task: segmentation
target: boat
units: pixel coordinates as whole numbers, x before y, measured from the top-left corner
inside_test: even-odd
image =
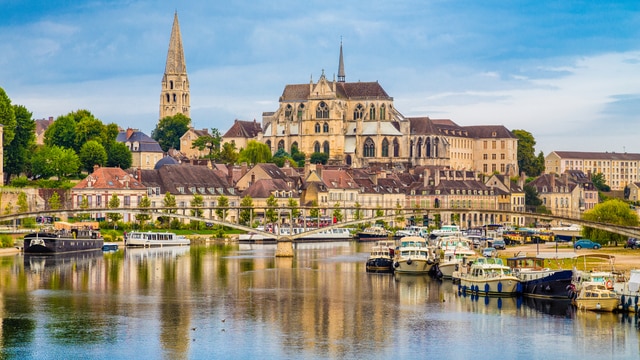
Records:
[[[596,311],[611,312],[617,309],[619,304],[619,299],[615,292],[609,289],[605,285],[600,282],[593,282],[587,281],[582,284],[582,286],[573,300],[574,305],[580,310],[587,310]]]
[[[308,234],[297,238],[294,240],[321,240],[336,241],[351,240],[353,236],[348,228],[303,228],[297,227],[291,228],[284,226],[279,229],[280,236],[293,236],[308,233]]]
[[[618,283],[624,283],[624,274],[615,270],[615,256],[607,254],[582,254],[575,257],[574,262],[572,284],[571,289],[572,295],[577,294],[581,290],[583,283],[590,282],[597,282],[602,284],[609,290],[613,290]],[[582,261],[582,267],[579,266]],[[589,263],[589,269],[587,266]]]
[[[383,240],[377,242],[371,249],[370,254],[366,263],[366,271],[376,273],[392,273],[394,270],[393,266],[395,251],[395,241],[387,240]]]
[[[438,266],[443,278],[453,278],[453,273],[478,256],[472,248],[472,244],[470,239],[464,237],[454,236],[449,236],[441,239],[438,244],[438,248],[443,251],[443,255],[440,260]]]
[[[430,232],[429,237],[433,239],[443,236],[461,235],[462,233],[459,226],[455,225],[444,225],[439,229],[435,229]]]
[[[519,280],[504,263],[501,258],[492,258],[478,257],[471,266],[469,273],[460,275],[459,291],[477,295],[494,296],[516,296],[519,290],[518,286]]]
[[[537,256],[518,256],[507,259],[507,266],[511,268],[513,273],[520,281],[520,288],[523,296],[542,298],[546,298],[569,299],[568,290],[571,284],[573,275],[573,270],[569,269],[551,269],[545,266],[545,258]]]
[[[374,241],[380,239],[388,238],[389,233],[384,227],[378,226],[372,226],[364,229],[364,230],[357,233],[357,237],[359,241]]]
[[[100,250],[104,244],[104,240],[101,236],[96,224],[92,223],[75,223],[59,222],[54,224],[56,229],[48,231],[40,231],[28,234],[24,238],[23,250],[25,254],[53,254],[69,252]]]
[[[125,246],[132,247],[152,247],[175,246],[185,246],[190,245],[190,240],[183,236],[177,235],[175,233],[163,232],[138,232],[134,231],[127,234],[124,240]]]
[[[426,239],[418,236],[411,236],[400,239],[400,245],[397,250],[393,265],[395,272],[400,273],[427,274],[432,271],[433,267],[438,262],[439,258],[436,249],[428,246],[428,243]]]
[[[624,311],[635,312],[637,315],[640,305],[640,269],[632,269],[628,280],[614,284],[614,292],[620,297],[620,310]]]
[[[102,245],[102,250],[105,252],[110,252],[117,251],[119,246],[117,243],[104,243],[103,247]]]

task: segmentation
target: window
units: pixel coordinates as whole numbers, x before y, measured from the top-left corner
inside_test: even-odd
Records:
[[[100,195],[96,195],[96,206],[98,207],[102,206],[102,196]]]
[[[505,154],[501,154],[501,160],[505,160],[506,156]]]
[[[313,149],[314,147],[314,152],[320,152],[320,146],[319,142],[316,141],[314,144]]]
[[[483,160],[488,160],[488,154],[483,154]]]
[[[321,101],[317,108],[316,113],[316,118],[325,119],[329,118],[329,109],[326,103]]]
[[[130,196],[129,195],[125,195],[124,198],[124,206],[130,206],[131,204],[130,200]]]
[[[328,123],[325,122],[323,125],[323,131],[324,133],[328,133],[329,131],[329,127]]]
[[[382,143],[382,157],[388,157],[389,155],[389,143],[387,139],[385,138]]]
[[[381,105],[380,110],[380,120],[386,120],[385,105],[383,105],[385,104]]]
[[[302,120],[304,107],[304,104],[300,104],[298,107],[297,118],[299,121]]]
[[[289,121],[293,120],[293,109],[291,105],[289,103],[286,107],[285,112],[285,120]]]
[[[319,133],[321,132],[320,125],[319,123],[316,123],[314,128],[315,132],[315,133]]]
[[[280,140],[278,143],[278,150],[283,149],[284,151],[284,140]]]
[[[327,141],[326,140],[323,144],[323,152],[328,155],[329,153],[330,148],[329,147],[329,142]]]
[[[496,154],[492,154],[492,160],[496,160]]]
[[[375,145],[372,139],[371,138],[367,138],[367,140],[365,142],[363,150],[364,155],[362,156],[367,157],[375,157]]]
[[[362,119],[363,117],[364,111],[364,107],[360,104],[358,104],[355,109],[354,112],[354,120]]]
[[[374,105],[372,103],[370,107],[370,112],[369,116],[370,120],[375,120],[376,118],[376,110]]]
[[[393,156],[395,157],[399,157],[399,143],[397,139],[394,139],[393,144]]]

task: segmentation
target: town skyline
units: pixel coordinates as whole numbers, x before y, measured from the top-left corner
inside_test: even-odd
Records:
[[[321,9],[281,1],[271,8],[199,3],[183,4],[177,8],[140,1],[133,4],[112,2],[106,10],[101,3],[52,5],[38,1],[27,4],[8,4],[7,24],[0,25],[6,56],[0,74],[3,87],[14,104],[25,105],[36,118],[57,117],[79,109],[87,109],[104,122],[133,127],[150,134],[157,123],[160,85],[174,12],[178,11],[191,90],[192,126],[226,131],[236,119],[262,121],[262,112],[275,111],[285,85],[317,81],[323,70],[330,80],[337,73],[339,45],[344,42],[346,82],[377,81],[394,98],[396,107],[403,115],[450,119],[463,126],[493,124],[530,131],[537,141],[536,151],[550,152],[556,150],[640,153],[640,127],[636,125],[640,88],[640,54],[637,40],[638,6],[632,3],[563,5],[553,7],[532,3],[523,10],[497,5],[403,2],[392,7],[379,2],[363,6],[330,2]]]

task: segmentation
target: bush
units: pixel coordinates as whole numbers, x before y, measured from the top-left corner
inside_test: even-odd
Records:
[[[5,248],[13,247],[14,245],[14,239],[10,236],[6,234],[1,234],[0,237],[0,247]]]
[[[171,221],[170,225],[170,229],[174,229],[178,230],[182,228],[182,224],[180,220],[180,219],[175,218]]]
[[[29,185],[29,181],[27,177],[25,176],[21,176],[11,180],[10,185],[11,183],[11,186],[19,188],[23,188]]]

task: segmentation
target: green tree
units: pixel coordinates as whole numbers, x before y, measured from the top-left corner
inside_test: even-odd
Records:
[[[376,209],[375,213],[375,217],[380,217],[384,216],[384,210],[379,206],[377,206]]]
[[[194,194],[189,206],[193,207],[190,211],[191,216],[196,217],[202,217],[203,214],[204,200],[203,196],[199,194]],[[191,221],[190,223],[198,230],[201,226],[201,221]]]
[[[629,205],[623,201],[618,199],[611,199],[596,205],[595,204],[594,208],[585,212],[582,217],[584,220],[617,225],[626,226],[639,226],[639,221],[638,216],[634,211],[630,209]],[[622,235],[595,228],[585,226],[581,234],[585,237],[604,244],[608,241],[625,242],[627,237]]]
[[[83,169],[90,173],[92,173],[95,165],[101,166],[101,167],[105,165],[107,161],[107,153],[104,147],[98,142],[94,140],[90,140],[81,147],[79,154],[79,159]]]
[[[26,193],[21,191],[18,196],[17,204],[18,206],[18,212],[23,213],[29,212],[29,207]]]
[[[362,220],[363,218],[363,213],[361,204],[358,202],[357,201],[354,205],[355,209],[354,214],[354,220]]]
[[[14,138],[15,134],[15,130],[17,125],[16,120],[16,116],[14,108],[11,103],[11,101],[7,94],[5,93],[4,89],[0,87],[0,125],[3,125],[3,147],[5,150],[10,145]],[[6,150],[5,151],[5,157],[6,155]]]
[[[128,147],[124,143],[118,142],[114,140],[107,143],[105,148],[107,155],[107,159],[106,166],[111,167],[118,167],[122,169],[129,169],[132,165],[132,154]]]
[[[319,163],[324,165],[328,162],[329,155],[323,152],[315,152],[311,154],[310,161],[313,164],[319,164]]]
[[[297,219],[300,215],[300,210],[298,207],[298,202],[293,198],[289,198],[288,200],[287,207],[289,208],[291,215],[292,219]]]
[[[278,202],[274,195],[272,194],[267,198],[266,202],[267,208],[265,212],[265,216],[266,220],[270,223],[276,223],[278,220],[278,214],[276,210],[278,207]]]
[[[396,224],[400,224],[404,222],[405,220],[405,218],[402,212],[403,207],[402,206],[399,201],[396,205],[395,216],[396,214],[395,220]]]
[[[144,195],[141,199],[139,205],[138,203],[138,207],[141,211],[145,211],[143,213],[137,214],[135,215],[136,219],[140,224],[141,229],[144,229],[145,225],[145,223],[151,219],[151,216],[148,211],[151,206],[151,202],[147,195]]]
[[[116,209],[120,207],[120,201],[117,195],[114,193],[110,199],[107,205],[109,209]],[[122,219],[122,215],[120,213],[114,212],[108,212],[107,214],[107,218],[114,224],[115,224],[120,220]]]
[[[237,163],[239,158],[239,153],[234,142],[228,142],[223,144],[221,149],[219,161],[225,164],[232,165]]]
[[[251,164],[265,163],[271,161],[271,151],[267,145],[254,140],[249,140],[246,148],[241,150],[239,154],[238,162],[245,162]]]
[[[179,150],[180,148],[180,139],[189,129],[191,119],[180,113],[161,119],[156,127],[152,132],[152,138],[158,142],[163,151],[167,152],[171,148]]]
[[[525,198],[525,205],[528,206],[534,206],[536,207],[542,205],[542,201],[539,197],[539,195],[535,187],[534,187],[530,185],[526,185],[524,186]]]
[[[243,197],[240,204],[241,208],[240,212],[239,217],[240,224],[247,226],[250,226],[252,221],[254,217],[253,200],[249,195],[245,195],[247,196]]]
[[[298,147],[294,144],[291,148],[291,158],[296,162],[295,166],[300,167],[304,167],[306,155],[302,152],[299,151]]]
[[[6,205],[4,214],[7,215],[9,215],[13,213],[13,206],[12,202],[10,202]]]
[[[535,155],[535,148],[536,142],[534,137],[530,132],[523,130],[513,130],[512,132],[518,139],[517,155],[518,159],[518,166],[520,171],[525,173],[529,176],[533,177],[538,176],[544,171],[544,156],[541,151],[537,158]]]
[[[89,206],[88,197],[85,195],[83,195],[80,203],[79,206],[80,209],[85,211],[88,210]],[[77,218],[82,221],[83,220],[91,219],[90,218],[90,214],[85,212],[84,212],[77,214]]]
[[[167,214],[174,214],[176,211],[175,206],[176,208],[177,203],[175,197],[170,192],[166,192],[164,197],[163,200],[163,207],[166,208],[162,211]],[[166,217],[163,216],[163,225],[166,227],[171,227],[171,219],[170,215]]]
[[[215,212],[218,218],[222,220],[226,220],[226,213],[229,206],[229,200],[227,196],[221,195],[222,196],[218,197],[217,206],[215,210]]]
[[[335,218],[337,222],[341,222],[343,219],[343,213],[340,207],[340,203],[338,202],[337,201],[334,205],[334,209],[332,214],[333,216],[333,218]]]
[[[56,176],[61,179],[68,175],[77,173],[80,164],[79,159],[75,152],[71,149],[67,149],[56,146],[42,146],[35,151],[32,160],[32,174],[37,177],[41,177],[47,179],[52,176]]]
[[[214,160],[219,160],[220,156],[222,137],[218,129],[212,127],[210,135],[198,137],[196,140],[192,141],[192,148],[197,148],[200,152],[207,148],[208,152],[207,158]]]
[[[319,209],[317,200],[313,200],[310,205],[311,205],[309,212],[309,216],[314,219],[317,219],[319,216]]]
[[[612,189],[606,184],[606,180],[604,174],[602,173],[595,173],[591,175],[591,180],[594,185],[598,191],[604,192],[608,192]]]
[[[36,126],[35,122],[32,118],[32,113],[27,110],[26,107],[19,105],[13,105],[16,122],[15,135],[10,144],[6,144],[4,152],[5,156],[4,169],[4,174],[7,180],[11,179],[12,175],[19,175],[27,171],[31,158],[31,154],[35,145],[35,130]]]
[[[73,148],[78,152],[82,149],[83,145],[90,141],[94,141],[102,145],[108,141],[104,137],[105,132],[104,129],[104,124],[98,119],[89,114],[89,115],[82,118],[76,123],[75,132],[75,144]]]
[[[50,209],[53,210],[57,210],[61,208],[61,201],[58,192],[53,192],[53,193],[48,200],[48,204]]]

